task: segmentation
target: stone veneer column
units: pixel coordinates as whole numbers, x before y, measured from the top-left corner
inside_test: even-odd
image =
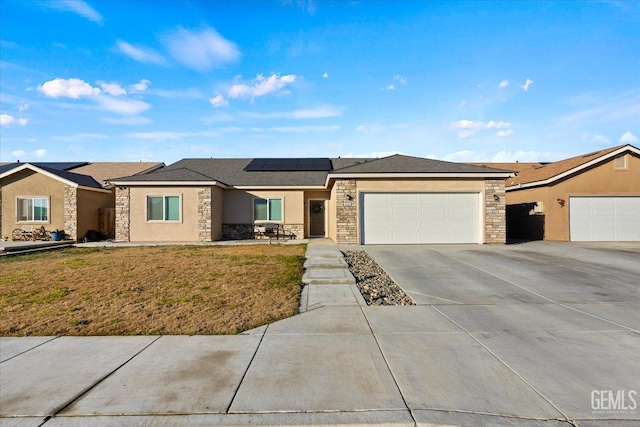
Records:
[[[357,234],[357,227],[358,223],[357,212],[357,184],[356,180],[336,180],[335,184],[336,188],[336,228],[337,244],[350,245],[358,245]]]
[[[122,187],[116,187],[115,200],[115,240],[125,242],[130,241],[130,188],[128,187],[120,188]]]
[[[212,188],[210,187],[199,188],[197,201],[198,205],[198,237],[201,242],[212,242]]]
[[[77,188],[65,184],[64,205],[64,210],[65,224],[64,228],[65,234],[69,236],[73,240],[77,241],[78,238],[77,233],[78,217]]]
[[[497,179],[499,180],[485,180],[485,243],[490,244],[500,243],[502,244],[506,243],[506,213],[505,190],[505,180]],[[493,196],[498,195],[498,200]]]

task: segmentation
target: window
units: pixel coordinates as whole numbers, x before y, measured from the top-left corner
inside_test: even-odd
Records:
[[[166,196],[147,196],[147,221],[180,221],[180,196],[176,195],[168,195]]]
[[[627,156],[625,155],[623,155],[616,158],[615,159],[615,169],[620,170],[628,169],[627,168]]]
[[[282,221],[282,199],[278,198],[273,198],[267,199],[256,198],[254,201],[254,221]]]
[[[49,199],[40,197],[17,197],[17,222],[49,222]]]

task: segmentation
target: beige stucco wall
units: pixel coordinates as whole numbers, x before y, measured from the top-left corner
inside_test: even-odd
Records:
[[[227,224],[250,224],[254,222],[253,215],[253,198],[281,198],[283,201],[283,224],[304,224],[304,190],[224,190],[222,197],[223,210],[222,223]]]
[[[401,192],[447,192],[451,191],[466,192],[478,192],[480,200],[484,200],[484,180],[480,179],[458,179],[454,180],[432,179],[357,179],[357,191],[354,198],[353,203],[357,203],[357,217],[360,222],[361,214],[359,203],[360,199],[360,193],[365,192],[373,192],[377,191],[384,192],[390,191]],[[337,241],[337,225],[336,223],[337,211],[336,205],[332,205],[329,209],[330,217],[328,235],[335,241]],[[484,220],[485,210],[481,205],[482,219],[479,229],[484,230]],[[336,187],[334,186],[331,192],[331,197],[332,201],[336,201]],[[361,242],[361,230],[359,225],[358,230],[357,242]]]
[[[530,202],[543,201],[545,218],[545,240],[564,241],[569,241],[569,212],[570,196],[589,195],[640,195],[640,157],[633,154],[627,154],[627,170],[615,170],[615,160],[611,160],[589,169],[579,174],[550,186],[522,190],[508,191],[506,197],[508,205]],[[566,202],[563,208],[556,199],[562,199]]]
[[[130,187],[130,241],[134,242],[151,241],[199,241],[198,224],[198,195],[199,187]],[[181,220],[177,222],[147,222],[146,200],[149,195],[161,196],[166,195],[178,195],[182,197],[181,210]]]
[[[37,228],[44,225],[47,230],[58,229],[63,229],[65,224],[64,209],[64,191],[65,185],[61,182],[57,180],[29,170],[24,170],[2,179],[0,192],[2,190],[2,229],[3,237],[10,237],[13,230],[17,228],[30,229]],[[45,197],[49,198],[49,221],[45,222],[22,222],[18,223],[16,220],[16,201],[17,197]]]
[[[99,231],[99,208],[105,208],[114,207],[115,201],[115,197],[113,192],[108,193],[92,191],[79,188],[77,192],[77,204],[78,208],[77,229],[77,235],[79,240],[83,239],[87,231],[91,229]]]

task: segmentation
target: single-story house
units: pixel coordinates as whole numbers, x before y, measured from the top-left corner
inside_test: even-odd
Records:
[[[509,237],[517,237],[558,241],[640,241],[640,150],[636,147],[626,144],[550,163],[493,163],[473,164],[491,167],[498,167],[517,171],[517,176],[509,178],[506,182],[507,222]]]
[[[506,234],[504,185],[507,178],[514,175],[510,171],[401,155],[380,158],[185,159],[152,173],[110,180],[116,188],[116,241],[208,241],[253,238],[255,224],[274,223],[281,227],[284,234],[298,239],[310,237],[329,237],[340,244],[497,243],[504,243]]]
[[[46,230],[64,230],[67,238],[74,240],[82,239],[88,230],[107,231],[116,227],[104,222],[115,217],[107,211],[114,209],[115,197],[113,189],[106,184],[107,179],[125,174],[135,175],[150,172],[163,167],[164,163],[150,162],[60,162],[22,163],[18,162],[0,165],[0,237],[10,239],[14,229],[32,230],[44,226]]]

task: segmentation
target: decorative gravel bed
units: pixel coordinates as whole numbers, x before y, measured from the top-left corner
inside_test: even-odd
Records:
[[[365,251],[344,251],[344,258],[348,265],[350,271],[356,279],[356,284],[368,305],[378,306],[409,305],[414,305],[413,301]]]

